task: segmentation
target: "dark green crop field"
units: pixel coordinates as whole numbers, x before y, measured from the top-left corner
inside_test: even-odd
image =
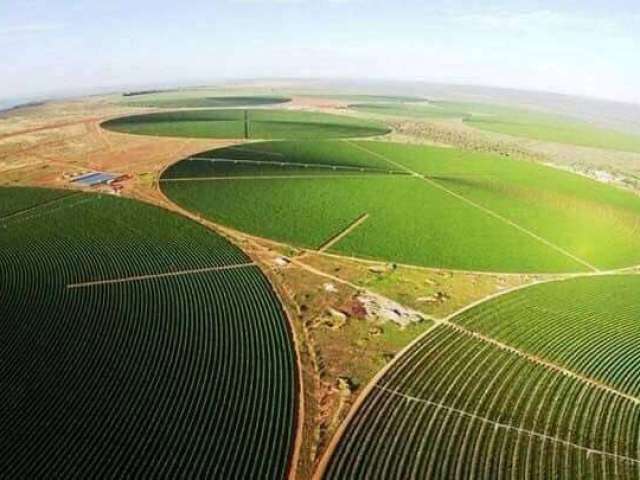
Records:
[[[0,428],[0,477],[18,478],[285,478],[292,447],[296,414],[296,367],[286,317],[276,296],[264,275],[242,252],[221,237],[188,220],[155,207],[110,196],[31,189],[0,189],[2,212],[0,216]]]
[[[625,392],[637,392],[637,371],[639,322],[638,276],[599,276],[539,285],[501,296],[452,318],[465,329],[445,324],[435,327],[408,349],[374,385],[338,443],[324,476],[328,479],[483,478],[640,479],[640,399]],[[561,367],[543,362],[556,359]],[[562,364],[573,367],[564,371]],[[477,336],[486,332],[490,338]]]
[[[254,234],[309,248],[318,248],[328,239],[345,229],[358,217],[368,214],[368,219],[331,248],[337,253],[426,266],[471,270],[514,272],[563,272],[621,268],[640,263],[640,199],[633,194],[569,173],[529,162],[459,150],[365,141],[358,142],[326,141],[256,143],[201,154],[176,164],[165,172],[161,182],[163,191],[179,204],[217,222]]]
[[[640,324],[640,276],[612,275],[592,278],[587,277],[538,285],[511,294],[478,306],[459,315],[455,320],[458,324],[529,352],[575,371],[634,396],[640,395]]]
[[[243,107],[252,107],[285,103],[290,101],[290,98],[275,96],[193,96],[181,95],[177,93],[169,94],[154,94],[138,97],[134,100],[123,102],[127,106],[158,108],[220,108]]]
[[[224,109],[220,110],[194,110],[166,112],[129,116],[107,121],[102,124],[104,128],[124,133],[146,135],[198,138],[239,138],[262,139],[313,139],[362,137],[383,135],[390,131],[384,125],[374,122],[350,117],[307,112],[283,110],[255,110]]]

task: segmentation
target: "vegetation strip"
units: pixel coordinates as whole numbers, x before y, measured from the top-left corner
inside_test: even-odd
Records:
[[[285,157],[285,155],[281,153],[277,152],[270,152],[247,148],[243,147],[233,146],[234,147],[229,147],[229,150],[233,150],[243,152],[251,153],[255,153],[263,155],[279,157]]]
[[[423,180],[429,184],[468,204],[513,227],[537,240],[595,272],[601,271],[598,268],[549,241],[499,214],[447,188],[424,175],[418,173],[397,162],[394,161],[383,155],[347,140],[346,142],[354,147],[385,160],[391,164],[406,171],[408,173]]]
[[[201,161],[218,162],[239,164],[258,165],[269,165],[286,167],[290,166],[310,168],[322,168],[338,170],[344,170],[366,172],[384,172],[384,170],[380,169],[342,165],[338,165],[315,163],[312,164],[306,163],[275,161],[252,160],[240,159],[214,158],[202,157],[190,157],[188,161]],[[401,173],[401,172],[393,170],[389,170],[388,173]]]
[[[329,249],[345,237],[363,223],[369,218],[369,213],[365,213],[361,215],[342,231],[330,238],[318,248],[318,252],[323,252]]]
[[[564,439],[527,429],[504,423],[495,421],[485,417],[452,407],[445,404],[416,397],[379,385],[375,385],[375,388],[391,395],[396,396],[408,401],[419,403],[435,407],[438,409],[444,410],[475,420],[486,423],[495,427],[513,431],[517,433],[535,437],[564,445],[586,451],[587,453],[601,455],[636,464],[640,464],[640,459],[630,457],[587,447]]]
[[[179,276],[218,271],[232,270],[249,267],[256,266],[254,262],[246,263],[223,266],[194,269],[154,274],[136,276],[113,279],[93,281],[71,284],[67,285],[68,289],[82,288],[103,285],[116,284],[160,278]]]
[[[390,175],[386,173],[372,173],[367,175],[352,175],[348,174],[336,176],[328,174],[324,175],[320,174],[298,175],[258,175],[226,176],[204,177],[170,178],[159,179],[160,182],[208,181],[233,180],[253,180],[276,179],[315,179],[356,178],[360,179],[367,178],[372,178]]]

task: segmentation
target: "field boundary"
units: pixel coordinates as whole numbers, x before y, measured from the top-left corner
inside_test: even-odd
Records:
[[[98,286],[143,281],[152,279],[172,277],[211,272],[232,270],[256,266],[256,262],[247,262],[245,263],[223,266],[184,270],[173,272],[168,272],[153,274],[124,277],[114,279],[110,279],[91,281],[69,284],[67,285],[66,289],[77,289]]]
[[[266,273],[268,267],[257,262],[252,262],[266,279],[271,289],[277,297],[284,312],[294,351],[297,374],[296,409],[297,413],[296,417],[297,423],[295,429],[292,450],[289,459],[289,468],[286,475],[288,480],[295,480],[300,459],[303,440],[302,434],[305,416],[305,411],[303,366],[301,356],[302,343],[298,337],[295,323],[288,306],[283,300],[282,295],[287,293]],[[253,240],[262,240],[202,218],[177,204],[167,197],[160,187],[160,181],[164,172],[173,164],[169,164],[159,171],[154,182],[154,189],[165,203],[158,205],[167,211],[184,217],[223,237],[251,258],[249,253],[239,246],[238,237]]]
[[[528,235],[565,256],[595,272],[601,271],[597,267],[582,259],[544,238],[486,207],[459,194],[447,188],[424,175],[422,175],[395,161],[385,156],[348,140],[344,142],[370,154],[387,161],[393,165],[404,170],[415,177],[423,180],[429,184],[468,204]]]

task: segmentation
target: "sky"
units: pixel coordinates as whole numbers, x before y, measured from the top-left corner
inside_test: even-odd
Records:
[[[636,0],[530,0],[492,1],[458,0],[206,0],[172,1],[165,0],[0,0],[0,100],[125,86],[199,83],[256,78],[307,78],[405,80],[494,86],[549,91],[640,103],[640,2]]]

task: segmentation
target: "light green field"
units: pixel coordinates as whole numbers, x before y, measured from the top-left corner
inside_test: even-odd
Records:
[[[640,407],[636,399],[640,382],[637,365],[640,352],[639,299],[640,275],[589,277],[536,285],[488,301],[453,318],[465,331],[442,324],[423,337],[395,362],[377,382],[349,424],[329,462],[325,478],[533,478],[556,478],[560,479],[591,478],[637,479],[640,430]],[[493,344],[494,339],[512,349]],[[541,365],[539,358],[555,366]],[[481,332],[492,341],[475,335]]]
[[[382,102],[380,103],[360,103],[349,105],[351,109],[362,112],[376,115],[422,119],[440,119],[463,118],[469,115],[462,109],[449,108],[431,102],[406,104],[398,103],[388,103]]]
[[[359,142],[281,142],[258,144],[199,155],[207,159],[188,159],[167,171],[162,183],[163,191],[176,202],[215,221],[254,234],[310,248],[319,248],[324,242],[342,231],[361,215],[368,214],[367,220],[331,248],[337,253],[426,266],[471,270],[514,272],[558,272],[618,268],[640,263],[640,199],[632,194],[569,173],[522,161],[456,150],[363,141]],[[256,161],[255,165],[243,163],[235,179],[209,180],[205,177],[225,177],[234,167],[233,158]],[[169,181],[172,177],[200,177],[200,181]],[[409,175],[403,167],[422,176]],[[332,170],[337,164],[344,169]]]
[[[572,118],[508,107],[478,103],[434,101],[425,104],[371,103],[361,103],[350,106],[355,110],[377,115],[429,119],[439,119],[460,118],[468,125],[482,130],[535,140],[589,147],[634,152],[640,152],[640,136],[600,127]]]
[[[388,133],[389,129],[379,123],[348,117],[316,113],[280,110],[248,110],[248,120],[245,125],[245,110],[194,110],[166,112],[129,116],[107,121],[102,124],[104,128],[124,133],[144,135],[201,138],[240,138],[263,139],[304,139],[361,137],[382,135]]]
[[[364,94],[313,94],[309,95],[307,94],[306,96],[323,98],[347,101],[380,104],[401,104],[410,103],[425,102],[428,100],[424,97],[400,95],[386,95]]]

